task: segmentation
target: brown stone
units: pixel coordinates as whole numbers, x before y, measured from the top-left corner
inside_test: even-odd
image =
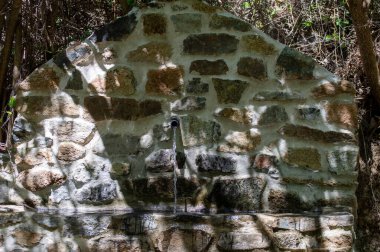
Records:
[[[313,89],[312,92],[313,97],[317,99],[327,97],[331,97],[342,94],[346,93],[349,94],[355,94],[355,90],[354,86],[351,82],[343,80],[338,83],[330,83],[332,82],[325,83]]]
[[[353,135],[345,133],[338,132],[332,131],[324,131],[304,126],[297,125],[291,124],[287,124],[280,128],[278,132],[283,136],[299,138],[306,141],[310,140],[319,142],[332,143],[342,142],[355,143],[356,141]]]
[[[65,121],[53,122],[49,125],[51,130],[58,138],[59,142],[73,142],[78,144],[85,145],[91,141],[94,135],[96,130],[95,125],[86,121],[72,120],[63,120]]]
[[[182,88],[183,82],[184,71],[182,67],[167,67],[167,68],[156,70],[150,70],[148,73],[148,78],[145,89],[147,93],[155,94],[168,95],[178,95]]]
[[[306,147],[304,148],[289,148],[285,154],[283,158],[285,162],[291,165],[294,165],[298,167],[302,167],[307,168],[320,170],[321,168],[321,156],[318,150],[314,148]]]
[[[205,60],[196,60],[191,63],[190,70],[188,71],[192,72],[194,71],[199,73],[201,75],[221,75],[226,73],[229,69],[227,65],[224,60],[211,61]]]
[[[33,247],[37,245],[43,237],[43,235],[39,233],[33,232],[28,230],[16,229],[12,234],[12,235],[15,239],[17,244],[23,247]]]
[[[82,158],[85,156],[86,150],[81,146],[77,144],[69,142],[64,142],[60,144],[58,150],[57,158],[62,161],[71,162]]]
[[[33,166],[39,165],[45,163],[54,163],[53,156],[51,149],[45,148],[34,148],[29,150],[26,154],[27,155],[21,156],[19,152],[15,154],[15,164],[19,167],[29,168]]]
[[[184,53],[190,54],[201,55],[218,55],[223,54],[232,53],[236,51],[239,40],[234,36],[228,34],[222,33],[218,34],[212,33],[207,34],[202,34],[190,35],[185,39],[183,43]]]
[[[355,104],[349,103],[340,103],[334,102],[336,103],[327,103],[324,107],[327,117],[327,121],[330,123],[335,123],[351,129],[356,128],[358,123],[357,113],[357,107]]]
[[[307,210],[311,207],[309,206],[304,204],[299,197],[299,196],[293,193],[282,190],[272,189],[269,191],[268,200],[268,206],[270,211],[273,212],[298,212],[303,210]]]
[[[203,12],[208,13],[208,14],[216,12],[219,8],[214,6],[211,6],[201,1],[197,1],[192,4],[192,8],[195,10]]]
[[[264,38],[259,35],[254,34],[256,35],[246,35],[242,37],[242,40],[243,48],[247,51],[251,52],[255,52],[264,55],[271,55],[275,53],[277,51],[273,44],[267,42]]]
[[[165,63],[165,62],[169,61],[172,55],[172,49],[170,45],[170,44],[163,42],[149,42],[149,43],[139,46],[136,50],[129,52],[128,56],[127,56],[129,61],[136,62],[156,63],[161,64]]]
[[[158,34],[158,35],[167,33],[166,32],[167,26],[167,22],[166,17],[160,14],[154,13],[149,13],[151,14],[146,14],[142,17],[143,19],[143,24],[144,28],[143,29],[145,34],[149,35],[153,35]]]
[[[27,96],[18,98],[16,105],[16,111],[21,114],[30,121],[36,121],[52,117],[62,117],[66,116],[71,117],[77,117],[79,114],[79,107],[75,97],[71,97],[68,95],[56,95],[52,96]]]
[[[351,231],[350,230],[338,229],[334,229],[332,230],[328,230],[323,232],[321,236],[322,236],[321,241],[322,245],[324,248],[333,249],[349,249],[352,247],[353,243],[353,235]]]
[[[217,29],[221,29],[221,28],[229,30],[233,30],[245,32],[252,30],[251,25],[237,18],[225,16],[223,15],[214,14],[211,18],[210,25],[209,23],[210,28]]]
[[[92,118],[97,121],[114,119],[125,120],[137,120],[149,116],[158,114],[162,112],[161,103],[158,101],[152,100],[148,100],[138,101],[134,99],[110,97],[98,96],[90,96],[84,98],[84,105]]]
[[[251,129],[251,130],[244,132],[238,132],[236,131],[231,133],[225,137],[225,139],[227,143],[219,146],[218,151],[224,152],[241,153],[248,152],[254,150],[261,142],[261,135],[259,131],[255,129]]]
[[[290,230],[281,230],[279,231],[274,233],[274,241],[277,246],[282,250],[299,249],[303,249],[310,246],[309,244],[305,244],[304,238],[302,234],[298,231]]]
[[[277,160],[275,156],[264,154],[258,154],[252,158],[251,161],[253,168],[254,168],[260,171],[264,171],[266,173],[267,170],[272,167],[275,167],[278,161]]]
[[[194,33],[196,32],[200,32],[201,31],[202,23],[202,16],[201,14],[191,13],[182,13],[184,14],[179,14],[171,16],[171,19],[174,26],[176,32],[187,33],[190,31]]]
[[[94,238],[88,241],[90,251],[105,252],[132,252],[138,252],[151,251],[150,247],[143,247],[148,245],[147,243],[143,243],[137,236],[129,236],[118,234],[111,236],[106,235],[99,237]]]
[[[219,103],[226,104],[231,103],[235,104],[239,103],[240,100],[242,95],[247,87],[248,87],[249,83],[244,81],[238,80],[230,80],[224,79],[214,78],[212,79],[214,86],[215,90],[217,94],[217,98]]]
[[[108,71],[105,77],[99,76],[88,85],[90,91],[96,93],[101,93],[125,95],[132,95],[135,91],[136,81],[132,71],[128,68],[124,67],[119,68]]]
[[[237,66],[238,68],[237,70],[238,74],[249,77],[252,77],[260,80],[264,80],[267,79],[267,70],[263,60],[249,57],[242,57],[244,58],[240,58],[240,59]]]
[[[54,92],[59,89],[59,82],[60,80],[58,76],[55,71],[51,68],[47,67],[48,68],[41,68],[37,69],[30,74],[27,78],[18,85],[18,90],[23,91],[32,91],[30,90]]]
[[[243,108],[244,109],[234,108],[225,108],[221,110],[216,112],[216,116],[225,118],[230,120],[236,122],[244,124],[251,124],[252,120],[253,119],[251,114],[247,109]]]
[[[24,187],[26,189],[33,192],[39,191],[49,187],[50,186],[59,185],[63,184],[66,180],[66,176],[57,170],[52,170],[49,168],[36,167],[31,169],[21,172],[17,178],[17,179]]]

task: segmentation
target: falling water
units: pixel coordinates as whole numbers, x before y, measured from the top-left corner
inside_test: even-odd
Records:
[[[176,214],[177,196],[177,176],[176,171],[177,167],[176,154],[176,126],[174,126],[173,129],[173,153],[174,165],[173,169],[174,191],[174,203],[173,214]]]

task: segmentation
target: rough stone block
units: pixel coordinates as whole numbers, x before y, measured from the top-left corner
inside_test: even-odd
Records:
[[[243,57],[242,59],[241,57],[237,65],[237,70],[238,74],[249,77],[252,77],[261,80],[263,80],[267,79],[267,68],[263,60],[249,57]]]
[[[333,97],[342,94],[347,93],[345,94],[350,94],[354,95],[355,94],[355,90],[354,86],[351,82],[343,80],[337,83],[332,83],[328,82],[316,87],[312,90],[312,94],[314,98],[318,99],[328,97]]]
[[[16,243],[17,244],[23,247],[27,247],[30,248],[34,247],[39,244],[42,238],[43,238],[43,234],[32,231],[26,229],[20,228],[18,228],[12,232],[12,237],[15,239]]]
[[[234,30],[244,32],[250,31],[252,29],[250,24],[247,23],[237,18],[221,15],[217,14],[213,14],[211,18],[210,25],[209,23],[210,28],[215,29],[221,29]]]
[[[219,8],[215,6],[211,6],[201,1],[197,1],[192,4],[192,8],[197,11],[199,11],[210,14],[216,12]]]
[[[35,134],[35,130],[32,124],[27,121],[24,117],[19,114],[18,114],[16,118],[13,123],[12,135],[12,139],[13,143],[17,145],[17,144],[28,141],[29,140],[33,138]]]
[[[93,33],[88,39],[93,43],[109,41],[120,41],[124,37],[132,33],[134,30],[138,22],[136,12],[132,11],[126,15],[122,17],[118,18],[114,21],[104,26],[93,32]]]
[[[319,107],[315,106],[302,105],[297,107],[297,115],[300,119],[308,121],[313,120],[320,120],[321,118],[321,111]]]
[[[251,124],[253,120],[254,115],[248,110],[244,108],[243,109],[235,108],[223,108],[215,113],[216,116],[228,119],[232,121],[244,124]]]
[[[334,249],[347,249],[346,251],[350,250],[352,248],[354,239],[352,232],[350,230],[339,229],[335,229],[331,230],[327,230],[321,233],[321,242],[323,247],[326,248],[333,250]]]
[[[357,164],[358,152],[358,150],[336,150],[332,151],[329,151],[327,155],[327,159],[329,166],[329,171],[333,173],[338,175],[345,174],[350,174],[354,172]]]
[[[55,216],[51,215],[36,213],[32,215],[32,220],[40,226],[46,229],[50,230],[54,230],[58,228],[60,223],[60,218]]]
[[[268,173],[269,169],[273,167],[276,167],[278,162],[277,158],[275,156],[264,154],[257,154],[251,159],[252,165],[252,167],[259,171],[266,173]]]
[[[308,140],[327,143],[336,143],[340,142],[355,143],[356,141],[353,136],[353,135],[345,133],[332,131],[324,131],[304,126],[297,125],[291,124],[287,124],[280,128],[278,132],[283,136],[300,138],[306,141]]]
[[[285,102],[298,101],[303,101],[307,99],[298,92],[282,91],[262,91],[257,93],[256,93],[253,98],[254,101],[281,101]]]
[[[135,93],[136,85],[136,81],[133,72],[129,68],[125,67],[121,67],[114,69],[107,72],[105,77],[98,76],[90,83],[88,87],[90,92],[103,94],[105,93],[110,94],[114,94],[123,95],[127,96]]]
[[[179,14],[171,16],[171,19],[173,23],[176,32],[186,33],[193,32],[200,32],[201,30],[202,22],[201,18],[202,18],[201,14],[187,13],[183,13],[185,14]]]
[[[94,58],[94,54],[91,48],[88,44],[79,42],[72,42],[66,49],[66,56],[69,61],[74,65],[83,66],[90,64]]]
[[[253,233],[247,233],[241,232],[235,231],[237,232],[231,232],[221,233],[218,240],[217,245],[222,251],[256,251],[256,249],[262,249],[269,248],[271,244],[270,240],[263,234],[257,232]]]
[[[262,37],[259,35],[253,34],[255,35],[246,35],[242,37],[242,42],[244,50],[248,51],[249,52],[253,52],[258,53],[264,55],[271,55],[277,52],[277,50],[274,46],[274,45],[268,42]]]
[[[204,97],[187,96],[179,100],[174,101],[170,106],[172,111],[176,112],[185,111],[192,111],[201,110],[205,108],[206,104],[206,98]]]
[[[284,107],[278,105],[274,105],[266,108],[264,112],[262,113],[261,114],[258,120],[258,125],[266,125],[278,123],[285,122],[289,120],[288,114],[286,112]]]
[[[284,230],[286,231],[281,230],[274,233],[274,241],[275,243],[280,249],[285,250],[297,249],[299,250],[317,246],[317,242],[315,238],[305,237],[304,238],[303,234],[298,231],[290,230]]]
[[[174,160],[174,154],[173,150],[169,149],[162,149],[151,153],[145,160],[145,165],[147,170],[151,172],[157,172],[155,173],[173,171],[173,170],[176,165],[176,160]]]
[[[211,145],[216,142],[217,142],[220,137],[221,133],[220,125],[213,121],[204,121],[195,116],[190,115],[186,116],[182,116],[180,125],[183,145],[188,147],[192,146],[207,145]]]
[[[92,181],[86,184],[79,189],[74,192],[74,199],[80,203],[93,204],[108,204],[118,197],[117,196],[116,183],[111,180],[95,180],[97,181]]]
[[[18,175],[17,179],[23,186],[26,189],[33,192],[39,191],[47,188],[51,186],[57,186],[62,184],[66,181],[66,177],[61,171],[43,167],[36,167],[31,169],[23,171]]]
[[[85,156],[86,152],[85,148],[77,144],[70,142],[62,142],[59,146],[58,151],[57,158],[62,161],[71,162],[82,158]]]
[[[94,238],[88,241],[88,247],[90,251],[134,251],[138,252],[147,251],[151,251],[152,249],[147,242],[143,242],[141,237],[129,236],[124,235],[120,234],[110,236],[108,235],[102,235],[104,236]]]
[[[288,47],[285,47],[281,53],[277,60],[276,67],[276,72],[279,76],[284,75],[288,79],[312,79],[314,70],[315,64],[314,60],[310,57],[306,56],[295,50]]]
[[[85,145],[91,141],[95,133],[96,129],[94,124],[83,120],[77,119],[72,120],[67,120],[51,121],[45,124],[46,129],[53,134],[57,136],[59,142],[73,142],[81,145]]]
[[[172,4],[171,7],[172,11],[178,12],[176,11],[183,11],[189,8],[188,6],[180,3],[176,4]]]
[[[357,112],[358,114],[356,105],[351,103],[349,104],[334,102],[336,103],[327,103],[324,107],[326,114],[327,121],[330,123],[335,123],[350,129],[355,128],[356,128],[358,123]]]
[[[319,170],[321,169],[321,156],[318,150],[314,148],[306,147],[304,148],[289,148],[285,154],[283,158],[285,162],[291,165],[293,165],[297,167],[307,168]]]
[[[198,94],[207,93],[209,92],[209,84],[207,83],[203,83],[201,82],[201,78],[193,78],[193,79],[189,81],[189,83],[186,87],[186,92],[194,94]]]
[[[103,214],[100,215],[96,214],[90,214],[86,215],[69,216],[64,218],[64,222],[65,224],[63,228],[63,232],[73,236],[85,237],[91,237],[99,235],[106,232],[111,222],[111,217]]]
[[[209,33],[211,34],[206,34],[190,35],[185,39],[183,43],[184,53],[190,54],[201,55],[218,55],[223,54],[232,53],[236,51],[239,40],[234,36],[222,33],[221,34]]]
[[[191,63],[190,70],[188,71],[192,72],[194,71],[199,73],[201,75],[221,75],[226,74],[226,73],[229,69],[227,65],[224,60],[208,61],[210,60],[196,60]]]
[[[232,132],[225,137],[225,139],[227,143],[219,146],[217,151],[225,152],[242,153],[251,151],[255,149],[261,142],[261,136],[260,132],[256,129],[251,129],[251,130],[244,132],[237,132],[239,131]]]
[[[230,157],[225,157],[217,155],[203,154],[199,154],[196,159],[195,162],[198,168],[198,171],[205,172],[212,172],[231,173],[235,173],[236,169],[237,161]]]
[[[0,204],[8,203],[9,201],[9,185],[7,181],[0,180]]]
[[[16,111],[18,112],[28,120],[34,122],[44,119],[52,117],[65,117],[63,116],[72,117],[79,117],[79,107],[77,104],[76,98],[68,95],[54,95],[52,96],[27,96],[18,98],[16,106]]]
[[[14,157],[15,161],[15,163],[19,168],[24,169],[31,168],[31,167],[45,163],[53,164],[54,163],[53,154],[50,148],[33,148],[29,149],[27,153],[24,154],[26,155],[20,155],[20,153],[16,153]]]
[[[90,115],[93,119],[97,121],[114,119],[123,120],[136,120],[153,115],[156,115],[162,112],[161,102],[153,100],[148,100],[138,101],[134,99],[112,97],[112,98],[101,96],[89,96],[84,98],[84,105]]]
[[[141,234],[146,235],[148,232],[157,230],[160,224],[156,219],[154,215],[150,214],[127,214],[125,215],[120,215],[112,216],[111,224],[110,229],[123,231],[125,233],[129,235],[137,235]]]
[[[235,104],[239,103],[240,100],[242,95],[247,87],[248,87],[249,83],[244,81],[238,80],[230,80],[224,79],[214,78],[212,79],[214,86],[215,90],[217,94],[217,98],[219,103],[226,104],[231,103]]]
[[[207,251],[211,244],[213,240],[213,236],[209,233],[203,230],[193,229],[182,229],[174,227],[160,233],[157,238],[155,242],[156,243],[155,247],[156,247],[161,251]]]
[[[150,35],[159,35],[164,34],[166,33],[167,25],[167,21],[165,16],[160,14],[154,13],[149,13],[151,14],[146,14],[142,17],[143,21],[143,25],[144,27],[143,29],[145,34]]]
[[[268,206],[270,211],[273,212],[281,212],[279,213],[286,212],[299,212],[305,210],[309,210],[310,208],[309,206],[304,204],[301,200],[298,195],[294,194],[295,193],[288,192],[285,190],[272,189],[269,191],[268,200]]]
[[[178,95],[182,88],[183,82],[184,71],[182,67],[167,67],[167,68],[156,70],[150,70],[148,73],[148,79],[146,84],[145,89],[148,94],[174,95]]]
[[[246,211],[259,210],[261,209],[261,195],[265,186],[265,180],[259,177],[252,177],[254,178],[240,179],[229,179],[217,180],[215,183],[210,196],[211,200],[217,204],[218,210],[219,212],[234,210]]]
[[[136,50],[129,52],[128,57],[127,55],[128,60],[134,62],[155,63],[162,64],[170,60],[170,59],[172,55],[172,48],[169,43],[161,42],[149,42],[149,43],[139,46]]]
[[[71,74],[69,78],[68,82],[65,88],[67,90],[82,90],[83,88],[83,83],[80,71],[75,69]]]
[[[102,136],[104,146],[107,153],[107,154],[111,156],[116,155],[133,155],[138,153],[139,151],[139,137],[135,136],[124,135],[114,134],[110,133],[112,134],[106,134]]]
[[[45,68],[39,68],[34,71],[23,81],[18,85],[18,90],[21,91],[41,91],[54,92],[58,90],[59,88],[59,84],[60,80],[59,77],[53,68],[47,67]]]

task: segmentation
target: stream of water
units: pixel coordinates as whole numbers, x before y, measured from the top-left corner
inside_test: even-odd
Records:
[[[176,214],[177,196],[177,176],[176,172],[177,168],[176,153],[176,128],[178,128],[174,126],[173,129],[173,155],[174,165],[173,170],[174,192],[174,199],[173,214]]]

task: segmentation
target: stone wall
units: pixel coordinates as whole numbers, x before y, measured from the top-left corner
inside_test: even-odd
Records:
[[[17,116],[13,134],[15,149],[11,160],[3,158],[0,182],[0,203],[23,204],[40,208],[83,211],[118,210],[138,211],[143,210],[173,210],[173,168],[177,172],[178,211],[213,213],[243,212],[274,213],[302,213],[306,211],[345,211],[355,214],[356,160],[358,149],[354,133],[356,128],[356,108],[353,101],[354,89],[351,83],[340,79],[318,65],[310,58],[275,41],[250,25],[221,10],[198,1],[181,1],[158,2],[132,12],[99,29],[83,42],[72,42],[66,49],[35,71],[19,85],[17,96]],[[170,119],[174,115],[180,119],[180,126],[176,133],[177,153],[172,152],[173,131],[170,127]]]

